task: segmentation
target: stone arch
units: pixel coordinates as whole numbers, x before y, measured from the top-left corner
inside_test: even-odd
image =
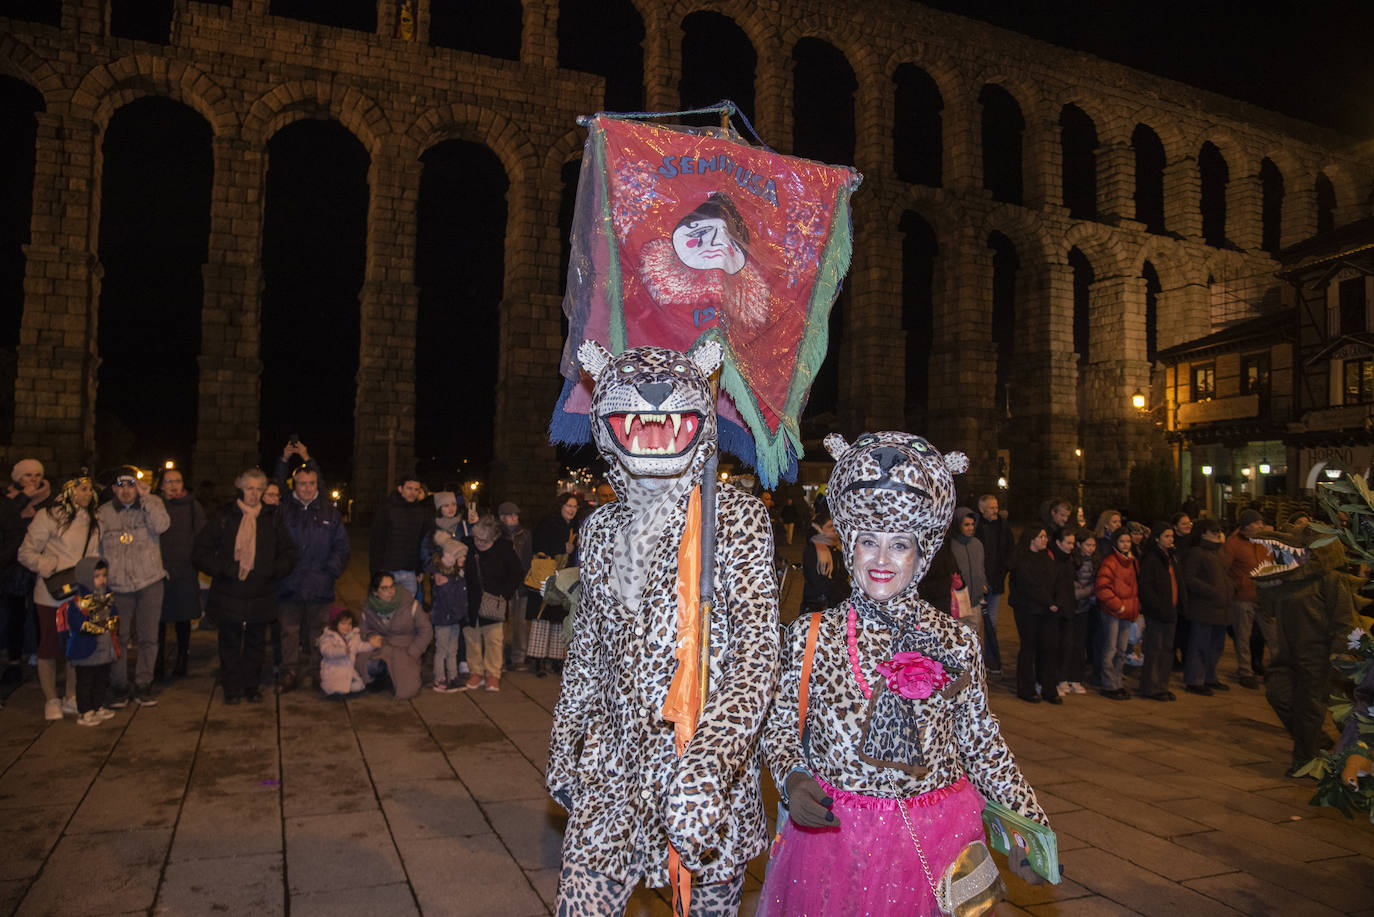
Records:
[[[979,238],[986,238],[991,232],[999,232],[1010,240],[1017,249],[1021,271],[1028,271],[1027,277],[1038,276],[1050,265],[1063,265],[1067,246],[1061,253],[1054,243],[1038,212],[1017,205],[997,204],[990,209],[979,227]]]
[[[0,72],[20,80],[35,88],[43,97],[45,106],[49,107],[63,95],[66,87],[63,78],[52,66],[50,62],[40,57],[26,44],[9,34],[0,34]]]
[[[278,84],[252,103],[243,125],[244,138],[258,150],[265,149],[268,140],[280,129],[298,120],[309,118],[329,118],[338,121],[361,141],[375,160],[380,150],[381,139],[393,132],[388,120],[378,103],[356,88],[310,80]]]
[[[1155,269],[1165,292],[1180,288],[1190,283],[1197,282],[1182,264],[1177,242],[1167,237],[1157,236],[1149,236],[1129,254],[1129,258],[1123,262],[1123,272],[1131,276],[1140,275],[1147,260]]]
[[[1128,261],[1124,244],[1119,234],[1101,224],[1083,221],[1075,223],[1063,237],[1060,243],[1066,258],[1069,249],[1078,248],[1092,265],[1097,283],[1122,275]]]
[[[539,172],[543,179],[542,184],[548,187],[557,187],[562,166],[575,155],[581,155],[585,145],[586,131],[580,127],[569,131],[551,144],[540,168]]]
[[[1225,160],[1231,175],[1232,181],[1257,174],[1261,156],[1256,154],[1254,147],[1239,136],[1233,129],[1224,125],[1210,124],[1195,135],[1195,153],[1206,142],[1211,142],[1218,150]]]
[[[1129,143],[1134,124],[1126,125],[1126,119],[1116,116],[1109,103],[1081,86],[1069,86],[1046,96],[1045,103],[1046,111],[1057,116],[1066,105],[1075,105],[1092,121],[1097,134],[1099,147],[1115,143]]]
[[[882,65],[882,71],[889,79],[902,64],[909,64],[922,70],[933,80],[939,90],[946,109],[961,103],[969,93],[968,81],[954,60],[955,49],[934,41],[921,41],[901,48],[888,56]]]
[[[1362,215],[1362,202],[1364,198],[1360,192],[1361,184],[1347,163],[1333,160],[1325,160],[1317,171],[1325,175],[1330,182],[1335,193],[1335,223],[1337,227],[1353,221]]]
[[[539,171],[539,157],[531,140],[514,122],[489,109],[464,103],[455,103],[424,111],[407,130],[406,134],[416,148],[417,155],[435,144],[448,139],[461,139],[485,145],[500,159],[514,185],[526,186]],[[580,136],[580,131],[570,131],[561,142]],[[546,166],[553,159],[551,154],[545,158]]]
[[[1152,131],[1159,140],[1164,149],[1166,165],[1185,157],[1195,157],[1201,142],[1200,138],[1194,145],[1191,136],[1186,136],[1175,118],[1171,114],[1152,108],[1142,107],[1123,118],[1122,122],[1130,126],[1126,136],[1128,141],[1136,126],[1141,124]]]
[[[85,75],[72,95],[71,102],[76,112],[103,126],[115,110],[135,99],[148,95],[165,96],[188,106],[199,113],[209,124],[215,136],[233,136],[239,128],[239,116],[224,89],[211,77],[191,64],[154,55],[138,54],[96,67]]]
[[[674,31],[674,35],[680,37],[684,19],[696,12],[712,12],[727,17],[743,31],[753,45],[761,63],[767,48],[778,47],[782,39],[773,23],[769,21],[755,4],[742,5],[698,0],[676,0],[668,10],[667,19]],[[647,10],[640,10],[647,24],[649,19]],[[649,5],[631,0],[638,7]],[[759,76],[756,72],[755,81],[757,86]]]
[[[879,69],[880,62],[872,45],[850,22],[830,15],[809,15],[794,21],[780,36],[781,47],[789,57],[800,38],[814,38],[829,43],[842,53],[854,74],[856,82],[854,120],[856,161],[866,154],[876,157],[875,166],[890,160],[890,143],[884,140],[890,134],[889,121],[883,118],[886,75]]]

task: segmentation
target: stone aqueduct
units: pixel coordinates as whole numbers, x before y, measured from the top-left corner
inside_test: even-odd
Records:
[[[793,133],[793,49],[801,38],[819,38],[841,51],[855,74],[855,160],[866,181],[855,199],[855,251],[840,351],[840,425],[846,433],[904,424],[903,214],[916,212],[936,235],[927,434],[941,447],[965,449],[974,460],[969,490],[991,486],[999,447],[1014,452],[1013,502],[1025,506],[1055,491],[1071,495],[1082,473],[1106,495],[1124,491],[1129,447],[1142,445],[1153,429],[1128,404],[1134,389],[1149,391],[1145,263],[1158,275],[1156,344],[1163,348],[1210,332],[1216,280],[1273,273],[1264,233],[1286,245],[1314,234],[1320,219],[1339,225],[1367,214],[1371,161],[1348,139],[1261,109],[948,14],[896,0],[800,0],[796,3],[632,0],[644,22],[644,97],[650,111],[678,108],[684,18],[703,10],[730,17],[755,48],[756,126],[761,136],[786,152]],[[558,212],[564,163],[580,154],[583,135],[573,119],[602,107],[603,78],[558,67],[557,0],[524,0],[518,62],[429,46],[426,30],[429,0],[418,0],[416,40],[393,38],[393,4],[382,2],[376,35],[271,16],[268,0],[175,0],[170,43],[154,44],[111,36],[106,0],[61,0],[60,27],[0,18],[0,70],[42,94],[12,448],[70,467],[92,449],[100,264],[98,246],[102,135],[116,109],[144,95],[164,96],[195,109],[214,130],[209,258],[205,265],[195,477],[223,480],[257,457],[262,205],[269,138],[297,119],[334,119],[356,135],[370,155],[365,281],[360,295],[362,352],[357,380],[354,478],[381,488],[389,432],[405,456],[413,443],[415,388],[415,204],[422,152],[451,137],[483,144],[498,156],[510,179],[495,437],[494,491],[541,502],[555,467],[543,409],[531,411],[529,393],[549,390],[561,343]],[[895,73],[905,64],[920,68],[938,86],[942,139],[939,187],[903,181],[894,168]],[[984,183],[980,93],[991,84],[1011,94],[1024,120],[1021,203],[997,201]],[[1078,220],[1064,205],[1060,113],[1075,105],[1095,127],[1095,218]],[[1017,262],[1009,404],[997,401],[993,233],[1014,246]],[[1150,128],[1163,147],[1163,233],[1136,220],[1136,125]],[[1205,244],[1198,155],[1209,142],[1226,163],[1224,244]],[[1073,249],[1090,262],[1089,361],[1080,366],[1074,347]],[[1261,166],[1282,175],[1281,219],[1261,184]],[[1073,448],[1083,444],[1087,468],[1080,470]]]

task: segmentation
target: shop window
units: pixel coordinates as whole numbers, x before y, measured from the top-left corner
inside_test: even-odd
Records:
[[[1374,401],[1374,359],[1364,358],[1345,361],[1343,367],[1343,404],[1359,404]]]
[[[1196,365],[1191,368],[1191,400],[1197,402],[1211,400],[1215,395],[1215,364],[1210,363],[1202,365]]]
[[[1263,397],[1268,394],[1269,384],[1269,354],[1260,354],[1243,358],[1241,370],[1241,394],[1257,394]]]
[[[1360,276],[1339,282],[1338,293],[1340,320],[1340,331],[1342,335],[1367,331],[1366,308],[1366,285],[1364,276]]]

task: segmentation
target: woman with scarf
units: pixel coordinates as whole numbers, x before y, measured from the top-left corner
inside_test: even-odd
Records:
[[[371,645],[371,652],[358,656],[355,665],[365,684],[371,685],[384,673],[389,678],[395,699],[406,700],[419,693],[422,681],[420,660],[434,637],[431,620],[411,593],[396,583],[391,573],[377,572],[372,577],[359,628],[363,641]]]
[[[38,670],[39,682],[45,697],[45,720],[59,720],[64,714],[77,715],[75,676],[68,672],[65,698],[59,699],[57,688],[57,661],[64,657],[59,643],[56,613],[57,607],[71,595],[53,595],[48,588],[49,580],[55,589],[67,584],[75,588],[75,566],[81,559],[99,555],[99,528],[95,514],[95,485],[91,478],[82,473],[66,478],[54,502],[34,515],[17,553],[19,563],[37,575],[32,592],[39,625]]]
[[[262,502],[268,481],[262,470],[250,469],[240,474],[234,482],[239,497],[219,510],[195,538],[192,559],[196,569],[212,577],[206,608],[217,622],[223,701],[230,706],[246,699],[250,703],[262,702],[258,681],[265,653],[268,625],[277,617],[276,584],[292,570],[296,561],[296,548],[277,508]]]
[[[970,606],[979,611],[970,622],[981,638],[982,632],[982,622],[988,591],[983,543],[975,536],[978,515],[970,507],[955,507],[948,546],[963,581],[967,588]]]
[[[837,463],[827,488],[834,524],[851,572],[851,596],[836,608],[797,619],[786,636],[783,674],[763,733],[763,751],[790,813],[776,840],[760,900],[759,915],[935,915],[941,913],[939,888],[947,871],[959,878],[989,859],[980,814],[988,797],[1041,824],[1047,818],[1014,761],[989,708],[979,640],[955,620],[919,598],[916,587],[945,536],[954,502],[953,475],[968,466],[962,453],[941,455],[922,439],[901,432],[864,435],[851,447],[835,434],[825,442]],[[997,897],[997,876],[983,869],[972,893],[985,903]],[[1022,862],[1013,865],[1029,881],[1038,881]]]

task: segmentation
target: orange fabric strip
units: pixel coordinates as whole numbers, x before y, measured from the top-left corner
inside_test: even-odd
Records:
[[[672,903],[674,917],[687,917],[690,913],[691,889],[691,873],[681,863],[679,854],[670,843],[669,850],[669,869]]]
[[[701,541],[701,503],[699,487],[693,489],[689,499],[686,524],[678,554],[677,599],[677,641],[675,655],[677,666],[663,708],[664,719],[675,724],[675,753],[682,756],[695,730],[701,706],[701,680],[698,666],[701,643],[700,599]]]
[[[799,695],[799,737],[804,733],[809,699],[809,678],[818,637],[819,627],[821,622],[822,612],[812,612],[805,646],[803,664],[800,676]]]

